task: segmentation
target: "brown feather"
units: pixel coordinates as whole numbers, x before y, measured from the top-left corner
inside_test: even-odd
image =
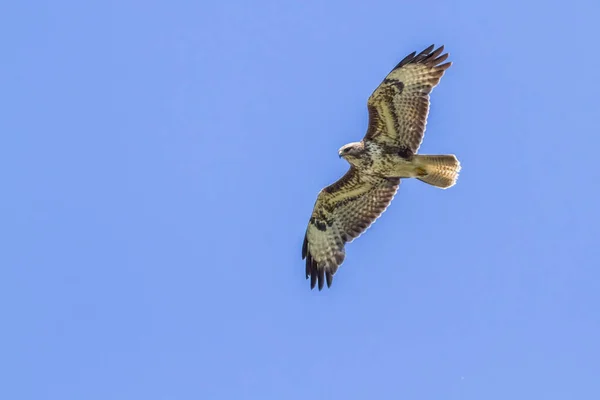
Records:
[[[368,99],[369,125],[364,140],[370,140],[405,149],[408,157],[417,153],[424,136],[430,104],[430,99],[429,95],[434,87],[438,85],[446,70],[451,66],[451,62],[440,64],[448,58],[448,53],[442,54],[445,46],[441,46],[434,51],[434,44],[416,55],[412,53],[401,61],[386,77]]]
[[[321,291],[325,284],[331,287],[334,276],[345,258],[345,245],[360,236],[385,212],[398,190],[400,178],[383,178],[388,175],[367,170],[373,163],[371,158],[371,164],[361,164],[360,170],[353,165],[339,180],[321,190],[315,202],[305,235],[302,250],[302,258],[306,260],[305,273],[312,290],[316,287]],[[448,54],[443,52],[444,46],[436,48],[432,45],[418,53],[413,52],[401,60],[374,91],[368,100],[369,127],[361,144],[367,148],[379,148],[385,154],[410,159],[417,153],[424,136],[430,104],[430,93],[439,83],[445,72],[453,63],[447,62]]]
[[[365,232],[380,215],[387,209],[398,189],[400,182],[399,178],[383,178],[372,176],[361,176],[355,168],[351,167],[349,171],[335,183],[323,189],[316,200],[313,212],[309,222],[305,237],[306,249],[303,253],[306,258],[306,278],[311,277],[311,289],[316,286],[321,290],[326,282],[330,288],[335,274],[345,258],[345,244],[350,242]]]

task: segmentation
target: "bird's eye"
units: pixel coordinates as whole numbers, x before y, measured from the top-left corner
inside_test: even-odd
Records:
[[[345,150],[344,148],[344,153],[348,153],[350,150],[350,148],[346,148]]]

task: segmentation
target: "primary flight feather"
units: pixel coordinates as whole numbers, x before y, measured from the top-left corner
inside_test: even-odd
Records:
[[[320,291],[326,283],[330,287],[335,273],[345,258],[345,245],[365,232],[387,208],[393,199],[399,187],[401,178],[416,178],[433,186],[445,189],[455,184],[461,167],[455,155],[421,155],[417,153],[424,136],[430,104],[430,93],[439,83],[446,70],[451,66],[451,62],[444,63],[448,57],[447,53],[442,54],[444,46],[435,49],[432,45],[419,53],[413,52],[398,63],[368,99],[369,122],[367,131],[362,141],[345,145],[338,152],[339,156],[349,162],[351,168],[338,181],[320,191],[307,227],[302,248],[302,258],[306,260],[306,278],[310,278],[311,289],[318,285]]]

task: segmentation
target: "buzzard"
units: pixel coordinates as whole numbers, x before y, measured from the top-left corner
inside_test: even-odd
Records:
[[[443,62],[449,57],[442,46],[436,49],[432,45],[419,53],[413,52],[399,62],[370,96],[367,103],[369,117],[368,128],[364,137],[360,142],[350,143],[340,148],[338,154],[350,164],[349,170],[336,182],[322,189],[319,193],[305,233],[302,249],[302,259],[306,259],[306,279],[311,278],[310,285],[312,290],[317,284],[320,291],[326,282],[331,288],[333,277],[345,258],[345,245],[365,232],[387,208],[398,190],[401,178],[414,178],[439,188],[445,189],[455,185],[461,166],[455,155],[422,155],[417,153],[424,136],[430,104],[430,94],[452,62]]]

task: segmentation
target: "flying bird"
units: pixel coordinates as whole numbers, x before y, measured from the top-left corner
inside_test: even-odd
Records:
[[[338,155],[350,164],[350,168],[342,178],[319,191],[305,234],[302,250],[302,260],[306,259],[306,279],[310,278],[311,290],[317,285],[319,290],[323,289],[325,281],[330,288],[333,277],[345,258],[345,245],[363,234],[387,208],[396,194],[402,178],[414,178],[436,187],[444,189],[451,187],[456,183],[461,166],[455,155],[422,155],[417,153],[424,136],[430,105],[430,94],[452,63],[445,62],[448,57],[443,45],[436,49],[432,45],[419,53],[413,52],[397,64],[370,96],[367,103],[369,121],[366,133],[362,141],[347,144],[339,149]]]

